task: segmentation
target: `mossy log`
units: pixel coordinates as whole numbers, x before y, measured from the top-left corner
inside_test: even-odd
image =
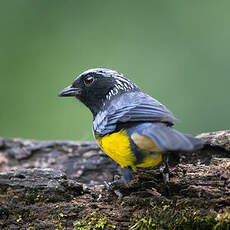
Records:
[[[112,181],[115,175],[120,175],[120,170],[117,164],[104,154],[94,142],[52,141],[41,141],[17,139],[8,139],[0,138],[0,229],[133,229],[230,229],[230,131],[221,131],[198,135],[206,142],[204,148],[198,152],[188,153],[176,153],[169,156],[170,166],[170,180],[167,187],[164,183],[159,168],[139,170],[130,185],[125,185],[113,190],[108,190],[103,181]]]

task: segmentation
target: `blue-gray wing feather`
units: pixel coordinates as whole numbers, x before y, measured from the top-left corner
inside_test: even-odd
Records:
[[[176,119],[170,111],[163,105],[155,99],[146,94],[139,92],[130,93],[124,94],[117,98],[112,101],[109,106],[105,108],[105,110],[98,113],[94,120],[93,126],[95,131],[100,134],[103,135],[114,131],[118,124],[133,122],[161,122],[168,123],[173,125]]]
[[[162,152],[175,151],[194,151],[199,149],[203,147],[203,141],[188,134],[184,134],[178,131],[173,128],[166,125],[162,123],[143,123],[141,124],[136,126],[132,128],[131,129],[132,134],[135,133],[141,136],[145,136],[151,138],[154,142],[162,151]]]

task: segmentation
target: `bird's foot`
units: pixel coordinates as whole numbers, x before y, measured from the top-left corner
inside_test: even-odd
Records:
[[[165,185],[165,191],[167,197],[170,193],[169,188],[169,181],[170,173],[169,169],[168,164],[169,163],[165,162],[164,161],[165,167],[160,169],[161,174],[162,172],[163,181]]]
[[[166,154],[164,154],[163,157],[164,168],[161,168],[160,170],[162,174],[163,178],[164,184],[167,185],[169,181],[170,172],[168,164],[168,155]]]
[[[115,175],[114,180],[115,181],[109,182],[104,181],[104,183],[107,189],[114,192],[118,197],[118,199],[122,199],[123,196],[120,190],[121,187],[125,184],[123,178],[121,178],[117,175]]]
[[[162,174],[163,180],[165,185],[167,185],[169,181],[169,178],[170,172],[168,168],[169,167],[164,167],[166,168],[161,168],[160,171]]]
[[[107,189],[109,190],[113,190],[119,188],[122,184],[123,186],[124,182],[123,179],[119,179],[121,178],[117,175],[115,175],[114,180],[115,181],[109,182],[104,181],[104,183]]]

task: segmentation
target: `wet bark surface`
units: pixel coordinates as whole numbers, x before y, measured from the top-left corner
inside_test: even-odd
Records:
[[[104,154],[94,142],[52,141],[41,141],[17,139],[8,139],[0,138],[0,229],[129,229],[230,229],[230,131],[218,131],[220,132],[207,133],[199,135],[205,142],[204,148],[198,152],[188,153],[175,153],[169,155],[170,169],[170,181],[166,186],[163,182],[160,167],[152,169],[139,169],[131,183],[114,188],[106,188],[104,181],[112,181],[115,175],[120,175],[120,170],[117,164]]]

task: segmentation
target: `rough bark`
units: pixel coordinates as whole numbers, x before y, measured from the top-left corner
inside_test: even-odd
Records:
[[[0,138],[0,229],[111,229],[115,228],[120,229],[230,229],[230,131],[220,131],[198,135],[205,141],[205,146],[202,150],[192,153],[179,153],[170,155],[170,181],[167,186],[163,182],[159,168],[151,169],[140,169],[129,186],[124,185],[114,190],[107,189],[103,181],[113,181],[114,175],[120,175],[119,166],[103,153],[94,142],[52,141],[41,141],[17,139],[8,139]]]

